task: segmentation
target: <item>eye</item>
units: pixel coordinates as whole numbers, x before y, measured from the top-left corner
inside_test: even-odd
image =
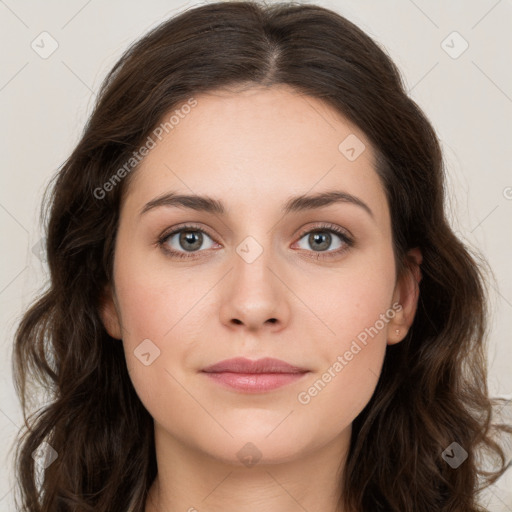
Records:
[[[181,226],[163,234],[156,242],[169,256],[179,258],[192,258],[203,249],[209,249],[216,243],[212,239],[204,230],[196,226],[190,225]],[[341,228],[335,225],[329,224],[318,226],[302,233],[300,240],[295,244],[300,244],[303,237],[306,241],[306,244],[313,248],[312,250],[307,247],[299,247],[299,249],[304,249],[308,252],[317,253],[310,257],[318,259],[324,259],[339,256],[354,245],[353,239]],[[204,247],[205,237],[210,240],[212,244],[208,247]],[[334,250],[326,250],[332,247],[332,243],[336,241],[336,237],[338,241]]]
[[[313,257],[318,258],[326,258],[340,255],[353,246],[353,240],[346,232],[337,226],[331,224],[318,226],[313,229],[301,234],[301,238],[297,244],[300,244],[301,240],[305,238],[305,243],[306,247],[298,247],[301,249],[311,250],[306,246],[308,246],[318,254]],[[336,242],[336,239],[338,239],[336,246],[332,247],[333,242]],[[336,236],[333,238],[332,233]],[[330,248],[335,250],[327,250]],[[327,253],[325,255],[321,253]]]
[[[213,241],[209,235],[205,231],[194,226],[182,226],[178,229],[175,229],[169,233],[165,233],[158,241],[163,250],[173,256],[185,258],[189,257],[193,257],[191,253],[197,252],[201,249],[207,249],[212,247],[204,247],[205,237]]]

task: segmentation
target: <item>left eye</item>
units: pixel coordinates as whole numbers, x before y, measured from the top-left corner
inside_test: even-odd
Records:
[[[308,232],[296,243],[300,243],[301,240],[306,239],[306,244],[309,244],[310,248],[306,247],[299,247],[299,248],[308,250],[312,247],[314,252],[325,252],[330,248],[334,252],[342,248],[350,243],[350,240],[343,233],[339,233],[331,229],[318,229]],[[340,240],[336,247],[331,247],[333,240],[332,233]]]

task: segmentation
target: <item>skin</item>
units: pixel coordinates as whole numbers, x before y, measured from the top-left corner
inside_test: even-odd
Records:
[[[378,380],[387,346],[403,340],[417,310],[420,254],[416,248],[408,253],[417,270],[397,278],[391,236],[391,220],[384,189],[374,169],[374,154],[366,136],[325,103],[284,86],[210,92],[196,97],[198,104],[151,150],[133,176],[122,206],[114,260],[114,287],[106,289],[102,318],[108,333],[123,342],[128,370],[137,394],[154,419],[158,474],[146,504],[146,511],[249,511],[254,512],[337,511],[338,488],[351,435],[352,422],[370,400]],[[226,389],[200,372],[207,365],[239,355],[252,359],[274,357],[310,370],[301,380],[264,393],[249,394]],[[297,394],[308,390],[366,328],[372,326],[396,302],[401,308],[328,384],[306,404],[299,402]],[[292,196],[340,189],[359,198],[372,210],[373,216],[356,204],[344,202],[282,216],[281,206]],[[173,206],[156,207],[139,216],[144,204],[171,190],[178,193],[206,195],[224,202],[227,211],[222,215]],[[167,240],[167,247],[192,256],[187,260],[172,258],[155,242],[161,234],[185,222],[204,230],[202,246],[191,253],[179,241],[179,233]],[[350,231],[355,241],[352,247],[320,225],[320,231],[333,237],[324,250],[308,242],[310,232],[319,228],[319,223],[330,223]],[[365,143],[365,150],[352,162],[337,147],[351,133]],[[145,338],[159,348],[161,354],[146,367],[133,352]],[[250,264],[235,249],[250,235],[264,251]],[[249,468],[236,454],[248,442],[251,455],[262,457]],[[320,259],[344,246],[349,248],[335,257]]]

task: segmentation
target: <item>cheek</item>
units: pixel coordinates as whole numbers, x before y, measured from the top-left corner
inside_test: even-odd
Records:
[[[330,276],[327,276],[320,281],[316,280],[316,285],[321,285],[317,289],[311,288],[309,296],[315,309],[330,328],[330,341],[327,345],[333,349],[328,351],[332,358],[332,350],[341,351],[349,350],[352,339],[357,339],[362,342],[369,336],[368,331],[372,333],[371,339],[381,341],[386,338],[387,325],[390,321],[385,316],[391,307],[391,300],[394,289],[394,282],[393,259],[378,261],[367,259],[359,264]]]
[[[386,351],[387,331],[387,323],[381,319],[389,307],[390,291],[384,286],[379,291],[374,282],[365,284],[362,280],[357,281],[358,286],[350,287],[351,282],[347,279],[346,286],[337,290],[335,307],[331,306],[329,325],[337,335],[318,344],[318,353],[324,363],[300,389],[296,396],[297,418],[301,418],[312,428],[311,437],[327,439],[335,436],[350,425],[371,399],[379,378]]]
[[[326,366],[325,370],[313,376],[297,394],[296,418],[310,425],[312,438],[331,439],[350,426],[354,420],[369,402],[375,390],[385,352],[385,344],[374,341],[372,345],[355,349],[349,361],[343,350],[338,354],[340,358],[334,358],[332,363]]]
[[[171,336],[173,331],[181,327],[180,323],[194,308],[203,293],[195,279],[187,275],[187,270],[171,271],[166,266],[156,268],[148,264],[143,257],[139,258],[133,257],[119,261],[116,270],[116,285],[124,330],[132,343],[148,338],[160,343]]]
[[[369,401],[376,387],[385,355],[387,343],[387,332],[390,319],[394,317],[395,310],[390,303],[394,287],[393,259],[391,254],[389,260],[369,261],[357,268],[353,267],[345,272],[338,274],[324,283],[324,294],[310,295],[318,313],[329,327],[331,332],[317,344],[318,351],[324,364],[301,389],[296,402],[313,418],[322,418],[323,425],[317,428],[334,433],[352,422]]]
[[[143,258],[126,250],[122,251],[123,244],[120,244],[119,254],[124,255],[115,260],[115,273],[116,293],[120,307],[123,336],[123,343],[127,367],[132,381],[137,393],[146,406],[148,401],[158,401],[163,399],[161,382],[171,377],[163,371],[167,368],[161,363],[170,356],[169,349],[174,347],[165,346],[165,341],[173,336],[173,327],[186,312],[184,310],[188,301],[185,295],[166,282],[165,274],[158,274],[145,263]],[[173,297],[179,297],[178,301]]]
[[[155,279],[148,268],[148,272],[128,273],[119,272],[119,299],[124,331],[123,344],[127,367],[133,386],[142,403],[154,419],[160,423],[164,423],[174,416],[174,411],[179,410],[181,416],[197,415],[197,406],[180,384],[184,382],[185,366],[185,357],[193,345],[192,337],[183,334],[183,327],[189,324],[193,315],[193,306],[198,300],[197,294],[178,283],[180,280],[173,279],[172,287],[165,279]]]

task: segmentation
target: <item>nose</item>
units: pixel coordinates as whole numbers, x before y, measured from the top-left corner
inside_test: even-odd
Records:
[[[288,324],[290,315],[289,290],[283,282],[283,278],[278,275],[277,265],[271,262],[264,251],[260,257],[249,263],[236,255],[234,267],[225,280],[222,290],[222,301],[220,309],[220,319],[223,324],[231,329],[243,329],[253,332],[263,329],[278,331],[284,328]]]

